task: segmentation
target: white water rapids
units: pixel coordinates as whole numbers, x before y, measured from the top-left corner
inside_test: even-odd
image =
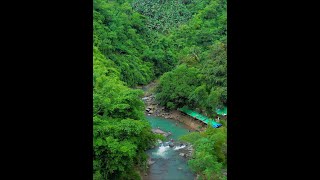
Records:
[[[174,149],[174,150],[178,150],[186,147],[186,145],[183,145],[179,147],[177,145]]]
[[[164,157],[166,156],[167,152],[170,148],[170,146],[166,144],[168,144],[168,142],[164,143],[167,145],[163,145],[161,142],[161,145],[156,152],[152,153],[159,156]],[[186,145],[181,145],[183,146],[176,146],[172,149],[176,151],[177,150],[178,150],[182,149],[186,147]]]
[[[165,157],[166,153],[166,151],[170,148],[169,145],[165,146],[162,144],[161,145],[158,149],[158,151],[153,154],[155,154],[159,156]]]

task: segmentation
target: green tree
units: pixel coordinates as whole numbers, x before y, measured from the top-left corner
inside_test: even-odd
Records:
[[[144,103],[140,100],[143,91],[131,89],[133,87],[146,84],[159,77],[160,77],[156,98],[160,103],[170,109],[174,109],[186,105],[212,115],[216,109],[227,103],[227,27],[226,0],[205,0],[201,1],[189,0],[179,0],[175,1],[163,0],[116,0],[112,1],[94,0],[93,5],[94,9],[93,34],[94,42],[93,53],[93,81],[94,161],[94,179],[140,179],[135,169],[145,167],[146,159],[145,151],[160,137],[151,133],[151,128],[144,116]],[[225,179],[221,172],[226,169],[226,122],[222,121],[224,126],[218,129],[208,128],[205,132],[188,134],[183,139],[194,144],[195,150],[194,156],[189,162],[190,167],[204,179]]]
[[[199,83],[197,76],[199,76],[198,75],[199,70],[193,67],[188,67],[184,64],[182,64],[172,71],[170,72],[165,73],[160,79],[160,83],[157,90],[158,92],[156,96],[156,98],[160,103],[160,104],[172,109],[177,107],[181,107],[186,104],[188,103],[188,98],[192,92]]]
[[[154,144],[157,137],[152,133],[150,124],[145,120],[143,112],[144,108],[144,104],[140,99],[142,92],[141,90],[134,90],[126,87],[120,79],[120,74],[112,60],[106,59],[104,55],[99,51],[97,47],[94,47],[94,54],[93,95],[94,109],[93,107],[94,117],[93,115],[94,129],[93,134],[94,150],[93,161],[94,179],[137,179],[137,174],[134,169],[137,167],[144,167],[146,159],[145,150]]]
[[[197,132],[191,133],[182,137],[181,136],[181,140],[189,142],[194,145],[194,153],[193,158],[188,161],[188,163],[193,171],[200,175],[200,179],[227,179],[223,174],[223,170],[227,168],[227,162],[226,164],[227,156],[227,145],[226,141],[227,135],[226,128],[222,127],[217,129],[209,127],[205,132]]]

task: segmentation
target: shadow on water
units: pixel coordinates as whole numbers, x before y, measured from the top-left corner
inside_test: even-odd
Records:
[[[169,136],[167,141],[161,143],[155,148],[147,151],[148,154],[155,163],[150,166],[148,176],[144,177],[144,179],[149,180],[192,180],[196,177],[191,171],[187,165],[187,160],[183,157],[179,155],[180,151],[186,148],[185,144],[181,146],[180,145],[172,147],[169,146],[170,140],[171,138],[175,142],[177,142],[178,138],[185,134],[189,133],[187,128],[181,125],[180,124],[176,126],[176,121],[168,119],[157,117],[151,116],[147,116],[147,118],[153,128],[157,128],[158,127],[162,130],[167,132],[169,131],[173,134]]]

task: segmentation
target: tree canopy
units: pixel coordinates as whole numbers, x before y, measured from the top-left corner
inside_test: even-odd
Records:
[[[197,173],[201,175],[201,179],[220,179],[222,180],[227,178],[223,175],[224,171],[227,167],[227,136],[226,127],[222,127],[217,129],[215,128],[209,127],[206,131],[202,132],[195,132],[184,136],[180,139],[189,142],[193,144],[195,148],[194,156],[188,163],[193,170]]]
[[[174,56],[178,65],[171,71],[166,73],[161,77],[157,97],[161,104],[171,109],[187,105],[195,108],[199,108],[206,113],[211,114],[218,108],[222,107],[227,101],[227,53],[226,34],[227,30],[226,21],[226,1],[220,0],[208,0],[189,8],[191,12],[196,12],[188,22],[172,30],[172,33],[168,37],[172,43],[171,47],[175,53]],[[170,90],[182,90],[177,92]]]
[[[94,148],[93,162],[94,179],[140,179],[137,169],[146,167],[146,156],[145,152],[160,136],[152,134],[150,125],[146,120],[144,114],[144,104],[141,100],[143,92],[134,88],[139,85],[145,85],[159,78],[156,94],[156,98],[159,103],[169,109],[175,109],[186,105],[212,116],[217,108],[223,107],[227,102],[227,27],[226,0],[204,0],[200,1],[192,0],[93,0],[93,8],[93,71],[93,120],[94,124],[93,135]],[[226,167],[226,126],[218,129],[209,128],[203,133],[192,133],[182,138],[185,141],[191,142],[195,148],[194,158],[189,161],[190,168],[199,174],[204,179],[224,179],[222,172]]]
[[[144,151],[152,145],[155,141],[157,136],[152,134],[150,124],[146,121],[143,113],[144,105],[140,99],[142,92],[141,90],[134,90],[124,85],[120,78],[120,74],[114,62],[108,59],[99,51],[97,47],[94,47],[94,52],[93,97],[94,106],[93,110],[94,134],[93,138],[94,146],[94,179],[137,179],[138,175],[134,169],[136,166],[143,167],[146,157]]]

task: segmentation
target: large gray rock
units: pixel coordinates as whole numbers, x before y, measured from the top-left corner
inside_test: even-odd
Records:
[[[157,128],[158,129],[152,129],[152,132],[157,134],[161,134],[165,136],[166,137],[172,134],[161,130]]]

